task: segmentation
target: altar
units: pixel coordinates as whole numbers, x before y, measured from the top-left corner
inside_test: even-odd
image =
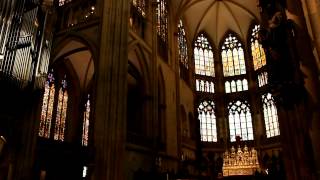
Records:
[[[232,146],[230,150],[226,150],[224,154],[223,161],[223,169],[222,167],[223,175],[224,177],[229,176],[250,175],[254,175],[254,173],[258,170],[260,170],[260,167],[258,159],[257,151],[253,148],[250,149],[245,145],[242,149],[239,145],[237,149],[236,149]]]

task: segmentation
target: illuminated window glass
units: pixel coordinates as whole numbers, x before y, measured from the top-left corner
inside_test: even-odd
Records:
[[[52,120],[53,104],[54,106],[55,89],[53,72],[49,72],[47,80],[45,84],[45,88],[43,97],[43,101],[42,106],[40,123],[39,132],[39,136],[42,137],[49,138],[50,136],[51,124]]]
[[[214,83],[209,81],[204,80],[196,79],[196,91],[203,92],[214,93]]]
[[[168,6],[166,0],[157,0],[157,4],[158,3],[156,11],[157,15],[157,32],[158,34],[164,42],[167,42],[168,26]]]
[[[179,56],[179,60],[182,65],[187,69],[188,69],[188,57],[187,44],[185,30],[183,25],[182,20],[179,20],[178,29],[178,34]]]
[[[199,119],[200,121],[201,141],[210,142],[217,142],[217,134],[216,121],[215,110],[215,106],[213,101],[204,101],[202,102],[201,102],[198,108]]]
[[[280,135],[279,125],[278,120],[277,110],[275,105],[274,100],[271,94],[269,92],[268,94],[262,95],[263,107],[264,120],[265,122],[266,134],[268,138]]]
[[[199,75],[211,76],[213,77],[215,76],[214,65],[214,60],[212,48],[208,40],[204,35],[205,34],[200,34],[194,44],[194,48],[195,68],[195,73]]]
[[[267,72],[263,72],[259,74],[258,75],[258,86],[261,87],[267,84],[268,84],[268,76]]]
[[[258,32],[260,29],[260,25],[255,25],[253,29],[252,28],[251,37],[251,49],[253,60],[254,66],[254,70],[256,70],[266,65],[266,58],[265,53],[261,45],[258,41]]]
[[[225,40],[222,47],[222,52],[221,52],[223,67],[223,72],[225,77],[229,76],[233,76],[237,75],[246,74],[246,70],[244,56],[244,52],[242,46],[240,42],[236,37],[231,34],[229,34],[229,35]]]
[[[137,9],[139,13],[141,13],[142,16],[145,16],[146,14],[146,4],[145,0],[132,0],[132,5]]]
[[[55,127],[54,132],[54,140],[57,140],[64,141],[65,124],[66,120],[67,108],[68,100],[67,83],[65,79],[63,81],[62,79],[60,90],[59,88],[58,101],[56,115]]]
[[[227,81],[225,83],[225,91],[226,93],[230,93],[244,91],[248,90],[248,83],[247,79],[242,79],[244,80],[237,79],[239,80],[232,80],[231,82]]]
[[[229,103],[228,109],[229,113],[229,124],[230,138],[231,142],[237,141],[236,140],[236,136],[240,136],[242,140],[253,140],[253,134],[252,119],[249,106],[248,106],[247,102],[235,101],[237,102],[233,102]]]
[[[88,95],[88,97],[87,101],[85,105],[85,110],[83,116],[83,125],[82,132],[83,130],[82,137],[82,144],[83,146],[87,146],[88,144],[89,131],[89,127],[90,111],[91,110],[90,103],[90,95]]]

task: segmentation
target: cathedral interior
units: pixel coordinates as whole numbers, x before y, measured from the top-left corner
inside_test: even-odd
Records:
[[[279,180],[316,180],[320,178],[320,0],[1,0],[0,7],[0,180],[205,180],[224,179],[244,180],[266,179]]]

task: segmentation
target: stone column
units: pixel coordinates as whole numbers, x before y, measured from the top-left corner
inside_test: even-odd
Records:
[[[95,160],[92,179],[101,180],[125,180],[124,173],[125,129],[126,118],[127,90],[128,39],[128,14],[129,0],[100,0],[98,3],[100,10],[101,19],[100,40],[100,55],[98,60],[95,65],[96,73],[96,80],[95,103],[94,105],[95,109],[94,116],[95,120],[94,129],[94,138]]]

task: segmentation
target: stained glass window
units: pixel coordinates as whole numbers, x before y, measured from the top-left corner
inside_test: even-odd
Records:
[[[242,46],[240,42],[236,37],[231,34],[229,34],[227,38],[225,40],[222,46],[222,52],[221,52],[223,67],[223,72],[225,77],[229,76],[233,76],[237,75],[246,74],[246,70],[244,56],[244,52]]]
[[[158,34],[164,42],[167,42],[168,26],[168,6],[166,0],[157,0],[157,4],[158,3],[156,11],[157,15],[157,32]]]
[[[85,110],[83,116],[83,120],[82,137],[82,144],[83,146],[87,146],[88,144],[89,131],[89,127],[90,111],[91,110],[90,103],[90,95],[88,95],[88,97],[87,101],[85,105]]]
[[[201,139],[201,141],[210,142],[217,142],[217,133],[216,122],[215,109],[215,105],[213,101],[202,101],[198,107],[198,111],[200,123]]]
[[[248,90],[248,83],[247,79],[242,79],[244,80],[237,79],[239,80],[232,80],[231,82],[227,81],[225,83],[225,91],[226,93],[230,93],[244,91]]]
[[[212,48],[208,40],[204,35],[205,34],[200,34],[194,44],[194,48],[195,68],[195,73],[199,75],[211,76],[213,77],[215,76],[214,65],[214,60]]]
[[[132,5],[137,9],[139,13],[141,13],[142,16],[145,16],[146,14],[146,4],[145,0],[132,0]]]
[[[228,107],[229,113],[229,122],[230,138],[231,142],[237,141],[236,140],[236,136],[240,136],[242,140],[253,140],[253,134],[252,119],[250,109],[246,101],[245,102],[237,101],[235,102],[230,102]]]
[[[253,60],[254,66],[254,70],[256,70],[266,65],[266,58],[265,53],[261,45],[258,41],[258,32],[260,29],[260,25],[255,25],[253,29],[252,28],[251,37],[251,49]]]
[[[275,105],[274,100],[271,94],[270,93],[266,93],[268,94],[262,95],[263,107],[264,120],[265,122],[266,134],[268,138],[280,135],[279,125],[278,120],[277,110]]]
[[[53,106],[54,104],[55,91],[54,78],[52,70],[49,74],[48,72],[48,77],[46,82],[45,85],[45,89],[43,97],[43,101],[42,106],[40,123],[39,132],[39,136],[42,137],[49,138],[50,136],[51,125],[52,119]]]
[[[178,37],[179,53],[179,59],[180,63],[184,66],[184,68],[188,69],[188,57],[187,44],[185,30],[183,25],[182,20],[179,20],[178,29]]]
[[[61,82],[61,86],[59,90],[58,99],[57,109],[56,116],[55,126],[54,133],[54,140],[57,140],[64,141],[65,124],[66,120],[67,109],[68,99],[67,84],[66,79],[63,79]]]

